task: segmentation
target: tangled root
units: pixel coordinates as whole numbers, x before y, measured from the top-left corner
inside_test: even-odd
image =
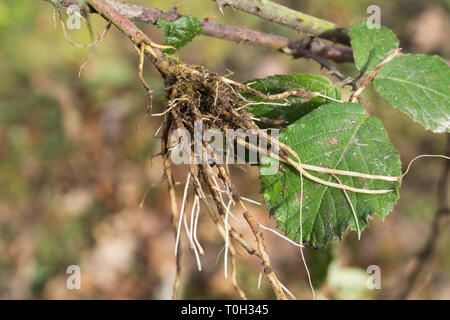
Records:
[[[288,146],[271,137],[257,126],[246,107],[253,102],[243,97],[245,93],[268,100],[278,100],[293,96],[308,98],[323,96],[317,92],[309,92],[300,88],[273,95],[267,95],[254,89],[249,86],[226,78],[215,73],[208,72],[204,67],[181,64],[174,64],[165,78],[168,107],[164,112],[155,115],[164,116],[162,143],[162,154],[165,160],[166,177],[169,181],[169,189],[175,189],[171,172],[169,154],[174,146],[171,142],[172,133],[177,130],[187,130],[192,138],[195,134],[195,121],[201,121],[203,130],[218,129],[225,135],[228,129],[254,130],[255,134],[262,136],[268,142],[269,151],[261,150],[258,146],[237,137],[236,142],[243,145],[249,150],[264,152],[269,156],[273,155],[271,151],[276,147],[278,159],[297,170],[301,178],[305,177],[317,183],[340,189],[347,195],[346,191],[375,194],[391,192],[391,190],[373,190],[359,189],[342,184],[337,175],[354,176],[367,179],[377,179],[391,181],[397,181],[400,177],[375,176],[356,172],[336,170],[301,163],[298,154]],[[185,221],[185,228],[188,235],[191,249],[194,251],[199,269],[201,269],[199,255],[203,250],[195,236],[200,200],[207,209],[225,243],[225,274],[227,278],[227,258],[230,253],[231,265],[232,283],[241,298],[246,299],[245,294],[237,283],[235,258],[236,252],[230,238],[236,240],[248,253],[257,255],[262,260],[262,269],[270,283],[278,299],[286,299],[287,289],[278,279],[271,267],[269,256],[266,252],[262,232],[263,226],[254,221],[243,202],[243,198],[234,189],[227,167],[217,158],[216,151],[206,142],[202,140],[201,153],[205,150],[212,156],[213,162],[202,159],[200,164],[194,163],[194,144],[189,144],[191,158],[181,212],[173,211],[173,225],[177,241],[175,253],[179,253],[178,243],[180,236],[183,215],[186,220],[186,192],[191,184],[194,192],[194,203],[196,207],[192,209],[190,229]],[[244,212],[243,216],[253,231],[259,250],[254,249],[229,223],[230,216],[239,220],[230,209],[238,204]],[[338,183],[323,180],[313,175],[305,170],[331,174]],[[217,208],[217,213],[210,207],[202,185],[206,186],[214,201]],[[170,190],[172,204],[176,201],[174,190]]]

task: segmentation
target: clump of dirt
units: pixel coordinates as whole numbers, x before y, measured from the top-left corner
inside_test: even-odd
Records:
[[[249,91],[254,91],[250,87],[227,79],[215,73],[208,72],[207,70],[199,66],[189,66],[181,64],[175,67],[171,77],[166,79],[166,94],[169,100],[167,111],[174,122],[190,131],[193,131],[193,125],[195,121],[202,121],[203,129],[208,129],[213,127],[221,130],[241,128],[245,130],[249,128],[258,129],[244,105],[249,102],[238,92],[242,90]]]

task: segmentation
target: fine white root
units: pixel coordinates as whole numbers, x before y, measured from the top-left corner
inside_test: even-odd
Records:
[[[63,20],[60,10],[55,7],[53,13],[53,19],[56,30],[56,15],[58,16],[64,36],[67,42],[71,45],[78,48],[83,48],[92,47],[79,69],[78,76],[81,77],[81,74],[84,68],[87,64],[90,58],[93,54],[98,44],[103,41],[112,24],[111,22],[108,22],[101,36],[97,30],[94,31],[97,33],[97,39],[90,43],[86,44],[79,44],[73,41],[68,34],[66,28],[65,23]],[[75,12],[88,26],[90,29],[90,25],[86,19],[76,11]]]
[[[325,95],[318,93],[318,96],[326,99],[329,100],[340,103],[343,103],[343,101],[329,97]]]
[[[162,127],[162,124],[161,124],[156,131],[154,135],[156,138],[158,134],[159,133]]]
[[[193,239],[197,239],[195,234],[196,230],[196,225],[194,225],[194,216],[196,215],[197,209],[197,205],[199,205],[198,200],[198,196],[195,196],[194,201],[191,212],[190,221],[190,226],[188,226],[187,219],[186,215],[183,216],[183,220],[186,233],[187,234],[190,246],[190,249],[194,251],[194,253],[197,264],[198,271],[202,271],[202,266],[201,261],[199,256],[199,252],[200,250],[200,254],[204,254],[203,250],[199,244],[197,247],[198,240],[197,242]],[[186,185],[189,185],[188,181]],[[182,204],[185,205],[185,203]],[[181,219],[181,214],[180,217]]]
[[[331,187],[335,188],[354,192],[358,193],[371,194],[383,194],[388,193],[394,190],[382,190],[384,189],[377,190],[363,189],[357,188],[350,186],[335,183],[323,180],[317,177],[312,175],[304,170],[302,164],[295,162],[292,158],[287,158],[287,163],[294,167],[303,176],[317,183]]]
[[[230,213],[234,216],[231,212],[230,208],[233,202],[232,196],[228,195],[229,199],[228,204],[226,205],[223,198],[222,193],[228,193],[224,190],[222,191],[219,186],[217,181],[213,175],[212,179],[215,185],[215,189],[220,191],[219,192],[218,194],[222,205],[225,209],[225,217],[224,221],[225,229],[225,242],[224,263],[224,270],[225,278],[227,278],[228,273],[227,271],[228,263],[228,259],[229,237],[229,223],[228,221]],[[237,216],[236,219],[238,219]]]
[[[175,256],[177,255],[179,242],[180,240],[181,227],[183,218],[183,213],[184,213],[187,196],[189,184],[190,182],[190,176],[191,178],[190,171],[187,176],[184,192],[182,206],[180,211],[178,229],[176,238],[175,251]]]
[[[283,290],[292,298],[290,299],[296,300],[296,298],[293,294],[284,284],[280,282],[280,285]]]
[[[262,205],[261,203],[251,199],[241,196],[240,198],[243,200],[256,205],[260,206]]]
[[[260,288],[262,277],[262,271],[260,271],[258,279],[257,288],[258,291]]]
[[[238,97],[244,101],[248,102],[251,100],[249,100],[244,97],[238,92],[226,81],[223,82],[231,89],[234,94],[238,96]],[[232,83],[236,83],[232,80],[227,79],[227,80],[231,81]],[[224,78],[222,79],[226,79],[227,78]]]
[[[78,76],[81,77],[81,74],[83,70],[87,64],[89,60],[93,54],[98,44],[102,41],[103,41],[110,28],[112,24],[113,23],[109,22],[108,23],[104,30],[102,34],[94,43],[88,54],[88,55],[83,62],[79,69]]]
[[[245,229],[247,228],[247,227],[241,219],[239,219],[236,215],[235,216],[231,210],[230,209],[229,213],[232,218],[236,221]]]
[[[228,186],[226,191],[221,189],[220,188],[216,179],[215,176],[212,176],[212,181],[213,179],[214,184],[213,188],[218,191],[219,191],[219,197],[224,208],[226,208],[225,202],[223,198],[222,193],[223,193],[227,194],[228,198],[232,203],[232,205],[235,205],[235,203],[229,191]],[[233,213],[231,210],[228,210],[228,212],[233,219],[235,220],[245,228],[246,228],[246,224],[240,219],[235,215]]]
[[[220,187],[218,185],[216,180],[214,176],[212,176],[213,179],[215,183],[215,186],[213,186],[214,189],[221,193],[226,193],[226,190],[220,189]]]
[[[290,103],[288,102],[283,103],[265,102],[250,102],[243,105],[236,109],[236,111],[238,111],[251,105],[251,106],[258,105],[267,105],[284,106],[290,106]]]
[[[311,174],[304,170],[304,165],[299,163],[295,161],[289,157],[281,158],[280,160],[290,165],[296,169],[301,175],[317,183],[331,187],[350,191],[358,193],[371,194],[383,194],[388,193],[393,191],[391,190],[373,190],[356,188],[354,187],[335,183],[323,180]],[[236,137],[236,141],[247,148],[262,152],[263,150],[254,145],[248,143],[244,140]],[[335,173],[333,169],[321,168],[322,172],[327,171],[328,174]],[[361,176],[366,174],[360,174],[356,172],[347,172],[352,174],[352,176]],[[270,153],[269,151],[264,154],[275,159],[277,158]],[[338,174],[344,172],[339,170],[336,173]],[[297,158],[299,156],[293,151],[292,151]],[[272,140],[271,144],[274,139],[268,138]],[[314,168],[320,168],[319,166]]]
[[[304,169],[313,171],[321,173],[324,173],[340,175],[349,176],[367,179],[377,180],[381,180],[390,182],[394,182],[398,181],[402,178],[400,177],[392,176],[388,176],[374,175],[357,172],[351,171],[342,170],[325,168],[326,167],[321,167],[305,164],[303,162],[302,166]]]
[[[184,97],[180,98],[177,98],[172,101],[169,102],[169,108],[167,108],[164,112],[158,113],[154,113],[150,115],[153,117],[163,116],[165,115],[169,112],[176,106],[178,101],[190,101],[186,98],[182,98]]]
[[[361,178],[379,180],[383,180],[393,182],[399,181],[401,178],[401,176],[388,176],[374,175],[357,172],[352,171],[348,171],[315,166],[314,165],[302,164],[302,167],[305,169],[317,172],[324,173],[342,175],[352,176]],[[259,131],[263,138],[270,142],[272,146],[275,146],[278,150],[282,149],[289,153],[289,154],[295,158],[299,155],[289,146],[277,140],[274,140],[273,138],[263,131]],[[247,142],[248,147],[253,148],[258,147],[250,145]],[[266,155],[273,157],[270,153]],[[286,162],[285,159],[280,159],[284,162]]]
[[[227,273],[228,260],[229,240],[229,223],[228,221],[229,217],[230,207],[232,203],[232,199],[230,199],[226,208],[225,220],[224,220],[226,239],[225,243],[224,260],[224,270],[225,278],[227,278],[228,272]]]
[[[191,249],[194,249],[196,246],[193,240],[194,219],[194,215],[196,210],[196,199],[194,196],[194,202],[191,209],[190,222],[190,226],[188,230],[187,229],[188,233],[189,239]]]
[[[263,229],[271,232],[275,234],[281,238],[287,241],[295,246],[299,247],[303,247],[303,245],[298,243],[294,241],[293,241],[287,237],[278,232],[277,231],[265,226],[257,222],[258,226]]]
[[[164,180],[164,175],[162,178],[157,181],[151,184],[146,191],[142,197],[141,202],[139,204],[139,208],[143,208],[146,198],[148,194],[152,189],[161,184]]]
[[[202,271],[202,267],[200,259],[197,248],[195,244],[192,239],[192,230],[193,229],[189,230],[187,222],[186,216],[185,214],[183,221],[184,219],[184,224],[186,232],[187,233],[190,245],[190,249],[194,251],[194,254],[196,259],[198,271]]]
[[[280,159],[284,162],[289,164],[295,168],[306,177],[318,183],[327,185],[332,187],[339,188],[345,188],[350,191],[361,193],[367,193],[371,194],[384,193],[392,192],[392,190],[377,190],[357,189],[344,185],[340,186],[337,184],[333,184],[329,185],[329,183],[319,178],[312,176],[307,173],[306,176],[304,170],[307,166],[309,170],[314,171],[332,174],[332,173],[340,175],[346,175],[363,178],[383,180],[390,181],[398,181],[401,177],[380,176],[376,175],[370,175],[362,173],[349,171],[338,170],[319,167],[308,165],[300,165],[291,159],[293,158],[287,157]],[[298,154],[289,146],[273,138],[263,131],[260,131],[260,134],[268,141],[279,150],[283,150],[287,152],[295,158],[298,158]],[[241,143],[246,143],[245,145],[252,146],[241,140]],[[267,154],[269,157],[275,157],[270,154]]]
[[[92,43],[83,44],[79,44],[73,41],[68,34],[66,28],[65,21],[64,21],[61,13],[60,10],[56,9],[55,11],[60,23],[64,36],[65,40],[71,45],[77,48],[84,48],[94,46],[99,42],[100,36],[100,35],[97,30],[95,30],[97,34],[97,39],[91,42]],[[80,15],[78,15],[87,25],[88,23],[84,17]]]
[[[204,255],[204,251],[197,238],[197,231],[198,221],[200,210],[200,203],[199,196],[197,195],[195,195],[194,203],[197,203],[197,205],[195,213],[195,217],[193,235],[194,241],[201,255]]]
[[[220,256],[224,250],[225,248],[225,244],[224,244],[218,254],[216,260],[216,265],[218,264],[220,257]]]
[[[155,117],[162,116],[163,116],[172,110],[173,108],[176,104],[174,104],[168,108],[163,112],[159,113],[154,113],[149,116]]]
[[[417,156],[410,161],[407,167],[407,170],[402,174],[401,178],[402,178],[409,172],[410,168],[413,163],[414,162],[418,159],[423,158],[442,158],[448,160],[450,160],[450,158],[449,156],[441,155],[437,155],[423,154],[418,156]]]
[[[157,56],[152,48],[156,48],[166,50],[164,49],[169,49],[177,51],[177,50],[175,47],[171,46],[160,45],[155,43],[151,41],[150,40],[150,45],[143,45],[144,47],[144,51],[148,53],[154,57],[158,57]]]

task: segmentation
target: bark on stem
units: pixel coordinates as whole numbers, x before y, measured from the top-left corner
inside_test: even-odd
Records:
[[[339,26],[331,22],[291,9],[268,0],[214,0],[220,6],[227,5],[233,8],[238,9],[257,16],[265,20],[279,24],[304,33],[312,34],[321,38],[348,45],[351,43],[346,29]]]
[[[147,54],[148,58],[151,60],[161,73],[164,76],[170,73],[170,65],[169,61],[158,48],[154,47],[153,43],[149,37],[132,23],[128,18],[111,6],[108,0],[86,0],[87,3],[100,15],[113,24],[131,40],[136,46],[145,45],[150,46],[154,54]]]
[[[340,63],[343,62],[354,62],[352,49],[340,46],[331,46],[320,43],[314,42],[298,40],[294,40],[276,35],[228,25],[213,22],[209,19],[201,19],[203,34],[209,36],[241,43],[245,43],[268,48],[279,51],[297,58],[304,57],[314,59],[323,65],[323,61],[314,58],[314,56]],[[127,18],[151,24],[155,24],[159,18],[163,18],[167,20],[172,21],[182,16],[176,10],[162,11],[158,9],[148,8],[136,5],[108,0],[107,2],[116,10],[121,14]],[[60,6],[67,7],[77,4],[75,0],[61,0]],[[52,0],[46,0],[52,2]]]

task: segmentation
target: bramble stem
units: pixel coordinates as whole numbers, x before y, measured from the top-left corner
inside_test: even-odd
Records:
[[[300,12],[278,4],[268,0],[260,0],[256,1],[252,0],[215,0],[220,6],[227,5],[233,8],[238,9],[257,16],[265,20],[273,22],[301,32],[311,34],[319,37],[346,45],[350,45],[350,41],[347,30],[331,22]]]
[[[295,58],[310,58],[315,60],[329,70],[331,66],[327,65],[326,60],[330,60],[336,62],[354,62],[352,49],[340,46],[333,46],[322,44],[318,46],[312,46],[310,41],[295,40],[273,34],[261,32],[239,27],[222,24],[211,21],[211,19],[206,18],[200,20],[202,29],[204,35],[222,39],[264,47],[282,52]],[[122,15],[130,19],[151,24],[155,24],[159,18],[163,18],[169,21],[175,20],[183,16],[174,9],[167,11],[120,2],[108,0],[108,4]],[[72,5],[77,5],[76,0],[62,0],[58,5],[66,8]],[[44,0],[52,3],[52,0]]]

